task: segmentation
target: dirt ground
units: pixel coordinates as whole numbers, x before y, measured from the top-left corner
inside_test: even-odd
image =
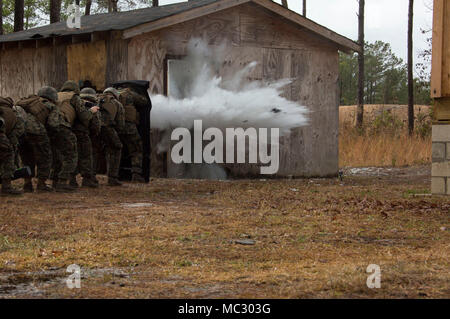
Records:
[[[157,179],[147,185],[127,184],[120,188],[102,187],[97,190],[82,190],[74,194],[27,194],[20,198],[0,197],[0,298],[305,298],[450,298],[449,250],[450,244],[450,197],[430,196],[430,166],[410,168],[373,168],[343,169],[343,179],[205,181]],[[69,274],[66,270],[71,263],[81,266],[81,288],[68,289],[66,283]],[[381,288],[368,289],[366,282],[369,275],[366,271],[369,264],[379,265],[381,272]]]

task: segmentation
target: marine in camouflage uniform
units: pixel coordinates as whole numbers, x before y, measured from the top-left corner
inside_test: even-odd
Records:
[[[70,182],[70,186],[78,187],[76,180],[77,173],[80,173],[83,178],[82,186],[94,188],[98,187],[93,172],[93,162],[92,143],[90,137],[91,122],[94,120],[94,116],[100,108],[90,101],[82,99],[87,97],[84,93],[80,96],[81,106],[84,112],[77,114],[72,130],[77,138],[78,161],[77,170],[72,175]]]
[[[89,111],[84,108],[79,95],[80,91],[77,83],[73,81],[66,81],[58,94],[58,109],[60,113],[60,124],[57,133],[51,136],[54,153],[53,160],[53,183],[56,191],[61,192],[73,191],[75,188],[69,185],[68,181],[76,170],[78,162],[77,141],[76,135],[71,130],[76,118],[80,116],[80,120],[84,122],[88,116]]]
[[[1,194],[6,195],[18,195],[22,194],[22,191],[14,189],[11,184],[11,180],[13,176],[16,167],[15,162],[16,151],[18,144],[18,140],[24,131],[24,120],[17,111],[13,109],[13,100],[10,98],[4,98],[0,97],[0,176],[2,180],[2,187]]]
[[[125,115],[125,124],[123,130],[119,131],[119,136],[123,144],[127,149],[131,160],[132,178],[132,182],[144,183],[145,181],[142,175],[143,149],[142,139],[138,131],[137,125],[139,124],[139,114],[136,107],[143,106],[145,107],[148,102],[144,97],[128,88],[120,88],[119,91],[120,97],[120,101],[124,107]]]
[[[108,183],[109,186],[118,186],[122,185],[118,179],[121,156],[122,144],[117,132],[123,130],[125,122],[124,113],[124,109],[122,105],[119,101],[119,95],[116,89],[112,88],[108,88],[103,91],[104,96],[99,98],[99,103],[101,114],[101,119],[102,125],[100,134],[101,140],[105,147],[107,167]]]
[[[45,184],[50,175],[52,160],[52,148],[47,129],[52,132],[57,131],[60,123],[59,113],[56,105],[57,99],[57,91],[53,88],[44,86],[40,89],[37,95],[28,97],[17,102],[17,107],[20,107],[26,111],[25,134],[21,142],[20,153],[23,164],[30,167],[32,172],[32,176],[25,178],[24,192],[33,192],[32,178],[35,174],[35,167],[37,167],[37,176],[38,180],[37,187],[37,192],[48,192],[54,190]]]
[[[95,112],[90,122],[89,127],[89,136],[91,141],[92,149],[92,160],[90,168],[92,178],[91,181],[97,185],[100,185],[96,177],[97,165],[99,154],[101,150],[100,134],[101,128],[101,123],[100,112]],[[81,89],[80,96],[84,103],[87,108],[90,108],[98,105],[97,96],[96,91],[89,87]]]

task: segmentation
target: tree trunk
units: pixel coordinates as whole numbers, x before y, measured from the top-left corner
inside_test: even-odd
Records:
[[[3,0],[0,0],[0,35],[3,35]]]
[[[118,0],[108,0],[108,13],[117,12],[118,10]]]
[[[408,124],[409,134],[412,135],[414,131],[414,93],[413,70],[413,12],[414,0],[409,0],[408,25]]]
[[[24,0],[15,0],[14,13],[14,32],[22,31],[24,27]]]
[[[154,7],[158,7],[159,5],[159,0],[153,0],[152,3],[153,8]]]
[[[358,70],[359,68],[358,77],[358,95],[357,118],[357,122],[356,120],[357,127],[362,128],[363,124],[364,108],[364,14],[365,0],[359,0],[359,9],[358,20],[359,24],[358,31],[359,35],[358,36],[358,42],[361,47],[361,51],[358,55]]]
[[[53,23],[60,22],[61,3],[61,0],[50,0],[50,23]]]
[[[306,0],[303,0],[303,8],[302,6],[303,12],[303,16],[306,17]]]
[[[282,5],[283,7],[288,8],[288,5],[287,0],[282,0]]]
[[[92,0],[87,0],[86,2],[85,11],[85,15],[90,15],[91,8],[92,2]]]

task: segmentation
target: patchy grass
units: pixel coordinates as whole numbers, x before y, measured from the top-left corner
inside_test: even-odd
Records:
[[[412,195],[429,190],[429,176],[409,176],[345,177],[343,182],[335,179],[275,180],[264,181],[250,180],[220,182],[183,180],[154,180],[148,185],[125,184],[122,188],[101,187],[97,190],[82,190],[75,194],[28,194],[20,198],[0,197],[0,297],[15,297],[109,298],[116,297],[139,298],[352,298],[450,298],[449,254],[450,236],[449,197],[416,197]],[[83,273],[81,289],[67,289],[64,281],[69,274],[64,271],[69,264],[80,264]],[[380,264],[382,274],[381,289],[368,289],[366,268],[370,264]],[[237,244],[242,239],[255,240],[254,244]]]

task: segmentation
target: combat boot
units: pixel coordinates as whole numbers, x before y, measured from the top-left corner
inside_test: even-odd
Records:
[[[145,179],[139,174],[137,173],[133,173],[132,175],[132,179],[131,181],[135,183],[145,183]]]
[[[99,186],[99,182],[97,178],[95,177],[97,176],[93,176],[92,179],[93,182],[98,186]]]
[[[69,184],[72,188],[77,189],[79,186],[76,179],[76,176],[72,176],[70,180]]]
[[[11,183],[11,179],[4,178],[3,180],[2,178],[2,187],[1,194],[4,195],[14,195],[12,196],[22,195],[23,193],[23,192],[12,187]]]
[[[45,182],[46,180],[47,179],[43,179],[38,179],[37,189],[36,187],[37,192],[51,192],[54,190],[49,186],[47,186]]]
[[[57,183],[56,181],[55,191],[57,192],[66,193],[73,192],[76,190],[68,184],[67,185],[67,180],[64,180],[58,179]]]
[[[33,193],[34,190],[31,178],[29,179],[25,179],[24,188],[23,186],[23,191],[26,193]]]
[[[92,177],[83,177],[82,186],[83,187],[93,188],[97,188],[99,187],[97,183],[96,184]]]
[[[122,186],[122,184],[117,178],[109,177],[108,180],[108,186]]]

